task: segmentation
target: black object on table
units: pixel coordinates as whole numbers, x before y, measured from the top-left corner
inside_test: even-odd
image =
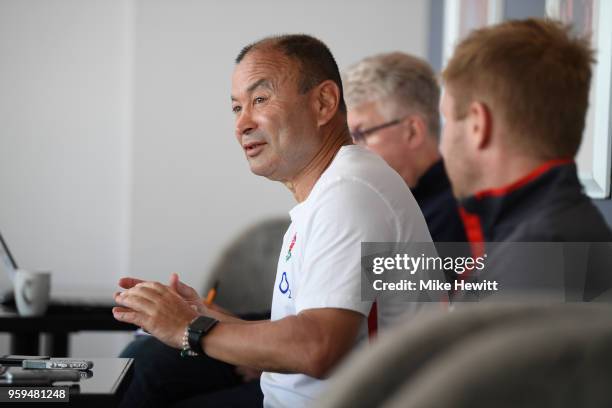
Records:
[[[100,407],[108,408],[117,406],[130,383],[133,369],[133,360],[129,358],[83,358],[83,360],[88,360],[94,363],[93,367],[87,378],[83,378],[78,382],[73,383],[67,382],[56,382],[53,386],[69,386],[69,403],[45,403],[44,406],[81,407],[93,408]],[[10,387],[11,385],[7,384],[0,380],[0,387]],[[25,406],[22,402],[18,406]]]
[[[0,308],[0,332],[9,332],[11,337],[10,353],[21,355],[46,355],[54,357],[69,357],[68,342],[68,337],[70,333],[82,331],[127,331],[136,330],[135,326],[115,320],[111,312],[113,304],[104,307],[72,306],[53,306],[48,309],[45,315],[36,317],[21,317],[14,310],[7,308]],[[40,337],[42,333],[48,334],[45,350],[39,351]]]

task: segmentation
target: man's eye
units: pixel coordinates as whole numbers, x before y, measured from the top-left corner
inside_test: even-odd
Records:
[[[256,97],[255,99],[254,97],[253,103],[256,104],[262,103],[267,99],[263,97]]]
[[[241,107],[239,106],[233,106],[232,108],[232,112],[236,114],[240,112],[241,111]]]

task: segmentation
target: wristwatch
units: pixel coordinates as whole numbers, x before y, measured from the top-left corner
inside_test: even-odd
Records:
[[[201,355],[205,354],[201,345],[201,340],[218,322],[218,320],[208,317],[204,316],[200,316],[193,321],[187,328],[188,336],[188,342],[190,349]]]

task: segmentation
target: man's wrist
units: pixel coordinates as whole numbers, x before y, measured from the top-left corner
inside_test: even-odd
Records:
[[[186,345],[188,349],[200,355],[204,354],[202,343],[202,338],[208,334],[219,321],[215,319],[207,316],[197,316],[186,328],[184,335],[183,345]],[[184,354],[193,355],[186,353],[181,353]]]
[[[181,351],[180,353],[181,357],[193,357],[198,355],[196,351],[192,350],[189,344],[189,339],[188,341],[189,333],[189,327],[191,323],[197,319],[197,317],[196,317],[188,324],[187,325],[183,333],[182,339],[181,342]]]

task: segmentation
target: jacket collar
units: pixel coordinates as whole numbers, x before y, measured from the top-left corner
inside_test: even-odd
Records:
[[[504,239],[503,226],[508,225],[512,226],[524,218],[528,209],[538,208],[549,202],[553,202],[560,192],[565,192],[569,187],[570,193],[581,192],[581,187],[576,174],[576,167],[573,159],[558,159],[545,162],[529,173],[517,180],[505,186],[480,191],[475,194],[460,201],[460,214],[465,227],[468,240],[472,242],[495,241],[500,241]]]

